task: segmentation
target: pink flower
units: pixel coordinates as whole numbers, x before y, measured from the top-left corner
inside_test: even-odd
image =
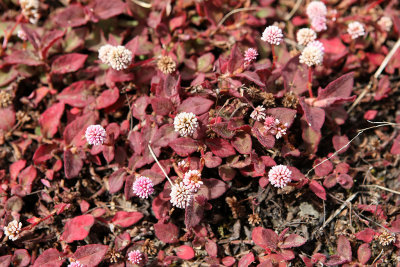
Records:
[[[251,118],[257,121],[261,121],[261,120],[265,119],[266,115],[265,112],[265,108],[261,105],[257,107],[253,110],[253,111],[250,116]]]
[[[189,187],[183,184],[185,183],[181,182],[177,183],[172,186],[170,195],[171,197],[170,202],[171,202],[173,206],[184,209],[190,205],[192,203],[193,199],[193,193]]]
[[[190,170],[184,174],[183,182],[185,186],[186,186],[195,194],[203,183],[201,180],[201,173],[197,170]]]
[[[384,17],[381,17],[377,23],[378,23],[379,27],[385,31],[389,32],[393,24],[392,20],[391,18],[387,16],[382,16]]]
[[[128,261],[129,259],[130,263],[135,264],[139,264],[141,262],[142,258],[142,254],[139,250],[136,250],[129,252],[128,257]]]
[[[316,39],[317,36],[315,31],[311,29],[307,28],[303,28],[299,30],[298,31],[296,35],[297,39],[299,45],[305,46]]]
[[[85,266],[78,261],[73,261],[75,262],[71,262],[67,267],[83,267]]]
[[[307,45],[302,52],[299,58],[299,62],[305,64],[309,67],[311,67],[317,65],[321,65],[323,61],[324,53],[324,47],[322,43],[318,41],[314,41]]]
[[[150,178],[143,176],[138,177],[133,184],[133,192],[138,196],[142,198],[146,198],[146,199],[154,192],[153,183]]]
[[[325,4],[323,2],[319,1],[314,1],[310,3],[309,4],[307,7],[306,12],[309,18],[322,17],[326,17],[327,13],[327,9]]]
[[[361,36],[364,36],[365,34],[364,26],[359,22],[357,21],[353,22],[351,22],[348,26],[347,32],[349,33],[352,39],[355,39]]]
[[[264,121],[264,125],[266,132],[267,132],[272,135],[274,135],[276,139],[280,139],[283,135],[286,135],[288,123],[283,124],[277,119],[272,116],[267,116]]]
[[[311,18],[311,26],[316,32],[320,32],[325,30],[327,29],[326,22],[326,17],[313,17],[315,18]]]
[[[106,130],[100,125],[91,125],[86,129],[85,136],[86,138],[88,143],[92,145],[102,145],[104,142],[106,138]]]
[[[248,65],[257,58],[258,54],[257,50],[253,48],[248,48],[245,53],[244,55],[245,57],[245,64]]]
[[[261,39],[266,42],[267,42],[272,45],[279,45],[281,41],[282,43],[283,38],[283,34],[281,29],[276,26],[272,25],[267,27],[266,28],[263,33]]]
[[[275,127],[276,125],[276,119],[272,116],[267,116],[264,120],[264,125],[267,131]],[[278,120],[277,120],[278,122],[280,121]]]
[[[291,180],[291,176],[292,172],[289,170],[287,166],[283,165],[277,165],[273,167],[272,167],[268,174],[268,177],[271,184],[276,187],[281,188],[285,187]]]

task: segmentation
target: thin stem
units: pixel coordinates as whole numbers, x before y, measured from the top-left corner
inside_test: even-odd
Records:
[[[309,95],[312,99],[314,97],[312,91],[312,69],[311,65],[308,69],[308,81],[307,86],[309,94]]]
[[[150,145],[152,143],[150,142],[149,142],[148,146],[150,153],[162,171],[165,176],[168,180],[172,187],[174,185],[173,183],[160,163],[159,162]]]
[[[5,35],[1,49],[0,54],[0,56],[3,55],[3,54],[6,49],[8,42],[16,28],[20,23],[24,17],[23,16],[21,13],[17,18],[17,20],[15,24],[11,30],[5,34]]]
[[[277,58],[275,51],[275,47],[272,43],[271,46],[271,48],[273,59],[271,70],[271,71],[275,69],[276,62]]]

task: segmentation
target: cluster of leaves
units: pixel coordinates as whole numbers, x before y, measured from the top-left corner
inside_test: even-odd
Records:
[[[377,1],[364,7],[356,1],[342,1],[335,6],[339,15],[319,37],[325,48],[324,64],[315,68],[313,85],[317,92],[315,99],[307,95],[308,69],[300,61],[294,38],[295,30],[309,24],[302,7],[291,20],[283,21],[281,15],[291,12],[290,1],[195,1],[187,0],[142,2],[138,1],[81,0],[69,2],[41,3],[42,17],[37,26],[21,21],[8,41],[6,37],[16,23],[19,6],[8,2],[9,9],[1,16],[5,42],[0,59],[0,89],[13,97],[12,102],[0,105],[0,160],[1,198],[0,225],[5,227],[14,217],[26,225],[17,241],[8,241],[0,249],[0,266],[60,266],[68,259],[90,266],[98,265],[131,266],[125,255],[136,249],[143,250],[147,264],[168,266],[174,262],[197,261],[201,263],[246,266],[256,261],[261,266],[285,266],[290,262],[311,265],[321,263],[328,265],[384,263],[400,245],[398,240],[381,254],[370,250],[385,228],[391,233],[400,233],[400,222],[394,218],[398,211],[369,200],[360,200],[356,208],[359,221],[350,233],[336,233],[337,227],[322,232],[322,217],[317,219],[320,235],[297,227],[301,221],[290,223],[292,203],[309,202],[319,209],[334,214],[344,196],[358,193],[365,168],[359,167],[359,162],[372,156],[374,168],[394,165],[394,159],[371,154],[374,148],[366,147],[353,160],[347,134],[355,135],[353,124],[363,118],[390,117],[388,112],[372,107],[395,93],[389,76],[400,71],[400,53],[394,54],[366,104],[355,109],[360,115],[348,114],[346,105],[356,100],[357,89],[366,87],[365,79],[379,67],[399,32],[400,22],[392,1],[382,8]],[[166,181],[164,171],[174,180],[181,176],[177,163],[183,160],[190,163],[189,169],[202,170],[202,185],[192,205],[183,211],[173,209],[170,200],[171,185]],[[116,71],[100,63],[97,50],[106,43],[124,46],[133,53],[133,63],[128,70]],[[275,21],[282,21],[288,41],[276,47],[277,61],[273,69],[270,59],[270,47],[260,40],[260,32]],[[289,129],[283,139],[266,132],[263,124],[250,118],[253,108],[264,103],[267,107],[266,114],[277,119]],[[179,112],[193,112],[200,124],[193,136],[183,138],[174,130],[173,119]],[[279,192],[268,183],[268,168],[282,163],[289,166],[292,182]],[[226,218],[230,211],[222,196],[233,196],[242,199],[230,207],[233,213],[240,213],[243,200],[251,203],[252,214],[261,217],[259,223],[268,228],[257,227],[237,216]],[[136,199],[131,186],[139,175],[149,177],[157,190],[150,200]],[[106,129],[107,139],[104,144],[90,147],[84,138],[86,127],[99,123]],[[346,22],[359,19],[367,26],[368,37],[352,41],[346,32]],[[178,66],[176,71],[167,75],[156,68],[159,56],[170,56]],[[388,33],[377,28],[376,19],[383,14],[393,18],[394,30]],[[261,58],[249,66],[245,64],[243,53],[248,47],[257,47]],[[400,135],[385,139],[386,145],[394,139],[389,155],[400,155]],[[228,12],[243,7],[244,11],[225,17]],[[26,34],[26,41],[17,38],[17,30]],[[363,218],[360,212],[365,212],[378,222]],[[280,215],[277,219],[272,203],[278,206]],[[247,240],[246,246],[239,246],[238,239]],[[376,183],[378,179],[369,177],[367,182]],[[292,99],[290,104],[283,100],[289,95]],[[315,165],[314,174],[306,172]],[[154,161],[156,156],[163,169]],[[337,254],[332,251],[337,243]],[[273,97],[266,99],[266,92]],[[357,244],[357,255],[353,250]]]

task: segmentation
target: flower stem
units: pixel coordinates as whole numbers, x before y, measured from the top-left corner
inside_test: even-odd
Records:
[[[308,81],[307,86],[309,94],[309,95],[312,99],[314,97],[312,91],[312,67],[309,67],[308,70]]]
[[[165,176],[168,180],[172,187],[174,185],[173,183],[160,163],[159,162],[150,145],[152,143],[150,142],[149,142],[148,146],[150,153],[162,171]]]
[[[20,23],[24,17],[23,16],[21,13],[17,18],[15,25],[14,25],[10,31],[5,34],[2,46],[0,50],[0,55],[1,57],[6,49],[8,42],[16,28]]]
[[[276,62],[277,58],[275,51],[275,47],[272,43],[271,48],[273,59],[271,70],[271,71],[275,69]]]

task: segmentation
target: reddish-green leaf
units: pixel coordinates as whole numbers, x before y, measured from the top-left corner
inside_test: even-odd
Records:
[[[51,67],[52,71],[52,73],[57,74],[63,74],[71,72],[74,72],[83,67],[88,55],[76,53],[70,53],[72,54],[68,54],[62,55],[56,58],[53,62]]]

